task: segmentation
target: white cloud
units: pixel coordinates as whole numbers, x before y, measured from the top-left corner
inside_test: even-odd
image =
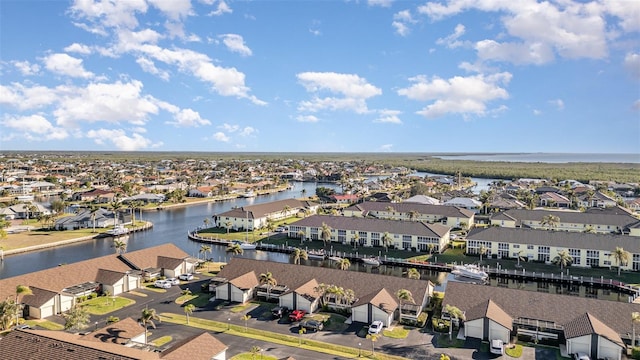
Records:
[[[31,141],[52,140],[61,140],[67,138],[69,135],[65,129],[59,127],[55,127],[44,117],[35,113],[34,115],[24,116],[8,116],[1,122],[4,126],[21,132],[19,136]]]
[[[135,13],[145,13],[148,7],[145,0],[110,1],[106,0],[75,0],[70,9],[71,15],[80,20],[87,20],[92,24],[82,24],[86,29],[93,29],[93,32],[100,32],[105,33],[105,27],[120,28],[134,28],[139,25]]]
[[[193,14],[190,0],[147,0],[151,4],[162,12],[168,17],[173,20],[179,20],[183,19],[188,16]]]
[[[636,53],[627,53],[624,59],[624,64],[625,68],[629,71],[633,78],[637,80],[640,80],[640,54]]]
[[[11,63],[20,71],[22,75],[27,76],[36,75],[40,70],[40,66],[37,64],[32,64],[28,61],[12,61]]]
[[[239,130],[239,125],[233,125],[225,123],[222,124],[217,127],[220,128],[228,132],[235,132]]]
[[[296,117],[296,120],[299,122],[305,122],[314,123],[319,121],[319,120],[316,116],[312,115],[300,115]]]
[[[381,123],[385,123],[402,124],[402,122],[398,115],[399,115],[403,112],[397,110],[381,109],[383,110],[378,110],[378,117],[373,121],[376,122]]]
[[[246,126],[248,127],[244,127],[239,133],[239,135],[245,137],[253,135],[257,133],[258,131],[258,130],[250,126]]]
[[[464,35],[466,30],[464,25],[458,24],[455,28],[453,33],[444,38],[437,39],[436,43],[440,45],[444,45],[448,48],[456,48],[464,45],[464,42],[459,40],[460,36]]]
[[[20,110],[29,110],[38,109],[52,104],[58,100],[57,90],[38,85],[35,85],[28,87],[18,83],[13,83],[9,86],[0,85],[0,104],[5,104],[16,108]]]
[[[558,110],[563,110],[565,105],[563,101],[564,100],[558,99],[552,99],[554,100],[550,100],[549,103],[550,104],[556,108]]]
[[[495,61],[500,61],[511,62],[515,64],[532,64],[541,65],[549,62],[554,59],[553,49],[545,43],[500,43],[493,40],[484,40],[476,43],[475,47],[479,58],[484,61],[490,60]]]
[[[380,146],[379,150],[383,152],[388,152],[392,150],[393,144],[384,144]]]
[[[83,60],[81,59],[75,58],[63,53],[56,53],[48,56],[43,59],[46,68],[51,72],[72,77],[85,78],[90,78],[94,76],[91,72],[85,70],[83,66]]]
[[[197,127],[201,126],[210,125],[211,123],[209,120],[201,118],[199,113],[191,109],[183,109],[178,112],[174,115],[175,120],[167,123],[180,127]]]
[[[216,132],[213,136],[214,139],[221,142],[229,142],[230,140],[230,138],[222,132]]]
[[[239,54],[243,56],[251,56],[252,52],[250,48],[246,46],[246,45],[242,36],[235,34],[224,34],[219,36],[222,40],[226,47],[231,51]]]
[[[82,44],[76,43],[74,43],[64,48],[64,52],[69,52],[81,54],[86,55],[91,54],[91,50],[89,46]]]
[[[343,74],[331,72],[306,72],[297,74],[297,78],[307,91],[315,94],[324,91],[334,94],[340,95],[343,97],[332,97],[320,98],[316,96],[309,101],[303,101],[299,104],[298,109],[304,111],[316,112],[324,109],[335,110],[346,110],[353,111],[357,113],[365,113],[369,111],[367,107],[366,99],[383,93],[380,89],[368,83],[365,79],[353,74]]]
[[[157,76],[163,80],[168,81],[171,75],[166,71],[160,70],[155,66],[154,62],[148,59],[143,57],[136,58],[136,62],[141,67],[143,71]]]
[[[118,150],[125,151],[135,151],[152,147],[157,147],[161,145],[161,143],[155,144],[150,140],[137,133],[133,133],[131,136],[127,136],[124,130],[118,129],[111,130],[107,129],[99,129],[97,130],[89,130],[86,135],[89,138],[94,139],[94,142],[99,145],[105,145],[108,143],[115,145]]]
[[[220,0],[215,10],[211,11],[208,15],[209,16],[219,16],[228,13],[232,13],[233,11],[229,6],[224,0]],[[215,1],[211,1],[211,2],[207,4],[211,4],[215,3]]]
[[[417,22],[413,17],[409,10],[403,10],[394,14],[393,19],[392,25],[395,29],[397,34],[401,36],[406,36],[410,33],[411,29],[410,29],[409,25],[414,24]]]
[[[500,86],[508,84],[511,78],[511,74],[506,72],[489,75],[478,75],[466,77],[457,76],[449,79],[443,79],[435,76],[431,79],[421,76],[408,79],[414,83],[409,87],[398,90],[398,94],[413,100],[424,101],[432,101],[432,103],[417,113],[426,117],[433,118],[442,116],[451,113],[459,113],[465,116],[472,114],[483,116],[487,113],[487,103],[496,100],[509,98],[508,92]]]
[[[393,21],[391,25],[395,28],[395,32],[399,35],[405,37],[406,36],[410,33],[410,29],[405,23],[397,21]]]
[[[368,5],[371,6],[390,7],[392,4],[394,0],[367,0]]]

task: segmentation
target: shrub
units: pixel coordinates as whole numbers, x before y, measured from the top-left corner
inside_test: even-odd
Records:
[[[640,347],[636,347],[632,348],[632,355],[631,353],[632,359],[640,359]]]
[[[449,331],[450,321],[441,319],[439,318],[433,318],[432,320],[432,324],[434,331],[439,332],[446,333]]]
[[[109,316],[107,319],[107,324],[110,324],[115,323],[120,321],[119,317],[113,316]]]

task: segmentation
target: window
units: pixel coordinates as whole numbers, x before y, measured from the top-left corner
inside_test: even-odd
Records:
[[[547,246],[539,246],[538,249],[538,261],[542,261],[546,262],[550,261],[550,248]]]
[[[534,250],[534,245],[527,245],[527,249],[530,250]]]
[[[380,246],[380,233],[371,233],[371,245],[374,246]]]
[[[586,265],[589,266],[599,266],[600,264],[599,256],[600,252],[596,250],[587,250],[586,257]]]
[[[409,250],[411,247],[412,243],[412,239],[410,235],[403,235],[402,238],[402,248],[406,250]]]
[[[520,244],[513,244],[513,248],[518,249],[520,248]]]
[[[364,245],[365,245],[367,241],[368,234],[369,233],[360,231],[358,232],[359,238],[359,245],[363,246]]]
[[[338,242],[342,243],[346,243],[346,230],[338,230]]]
[[[581,265],[581,250],[579,249],[568,249],[569,255],[572,257],[573,261],[572,263],[575,265]]]

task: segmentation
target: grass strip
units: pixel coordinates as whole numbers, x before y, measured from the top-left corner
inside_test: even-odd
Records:
[[[245,353],[242,353],[235,356],[230,359],[231,360],[256,360],[256,354],[249,352]],[[261,360],[278,360],[278,358],[272,356],[266,355],[261,354],[260,357]]]
[[[296,336],[282,334],[260,330],[252,328],[245,329],[245,327],[227,323],[192,317],[190,317],[189,326],[215,332],[224,332],[231,335],[245,337],[287,346],[300,348],[308,350],[346,358],[357,358],[359,353],[359,349],[330,343],[307,339]],[[186,316],[172,313],[163,313],[159,315],[163,322],[186,325]],[[406,358],[380,353],[376,353],[374,358],[380,360],[406,360]]]
[[[392,329],[387,329],[383,330],[383,335],[386,337],[397,339],[405,339],[408,335],[410,330],[407,328],[401,326],[397,326]]]
[[[102,315],[110,313],[123,308],[130,305],[135,304],[135,301],[133,300],[121,297],[98,297],[93,299],[85,301],[81,303],[90,314],[97,315]]]
[[[152,342],[156,347],[159,347],[164,345],[172,341],[172,337],[170,336],[164,336],[157,339]]]
[[[65,327],[61,324],[56,323],[52,321],[46,320],[27,320],[26,319],[25,324],[29,325],[31,328],[40,327],[49,330],[63,330],[64,328]]]

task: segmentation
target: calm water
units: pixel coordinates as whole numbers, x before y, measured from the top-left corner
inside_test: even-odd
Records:
[[[640,163],[640,154],[590,154],[568,153],[523,153],[519,154],[473,154],[465,155],[435,156],[446,160],[461,160],[484,161],[517,162],[530,162],[553,163],[571,163],[569,162],[585,163],[589,162],[594,163]]]

